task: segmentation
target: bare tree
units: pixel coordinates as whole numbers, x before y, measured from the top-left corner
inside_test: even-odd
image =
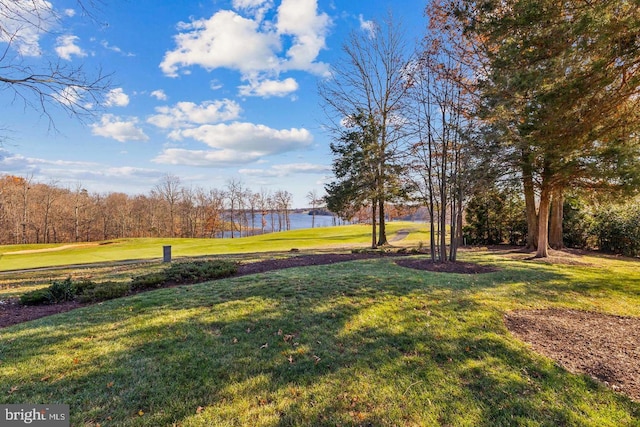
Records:
[[[166,202],[169,207],[169,218],[170,236],[175,238],[175,214],[178,202],[180,201],[182,196],[181,187],[181,182],[179,177],[171,174],[166,174],[161,183],[157,184],[154,188],[158,195]]]
[[[452,77],[457,74],[457,64],[449,54],[439,51],[425,52],[421,60],[417,62],[413,68],[410,93],[413,103],[407,112],[415,129],[414,134],[417,140],[408,152],[412,157],[411,175],[413,186],[428,209],[431,223],[430,249],[432,261],[456,261],[457,248],[461,241],[463,204],[467,187],[467,151],[465,142],[469,135],[469,115],[465,109],[464,92],[457,78]],[[450,231],[450,246],[447,252],[447,224]]]
[[[95,113],[95,108],[101,104],[103,96],[110,88],[110,75],[106,75],[99,69],[92,72],[86,72],[84,64],[77,65],[60,61],[56,54],[45,51],[39,46],[39,39],[42,35],[49,34],[61,24],[61,13],[56,10],[51,2],[43,0],[0,0],[0,90],[12,93],[13,100],[22,102],[24,106],[29,107],[49,118],[50,126],[55,127],[50,112],[51,107],[60,107],[73,116],[81,118]],[[77,4],[85,13],[90,9],[86,6],[94,6],[93,2],[78,0]]]
[[[332,77],[321,83],[319,90],[329,121],[328,125],[338,140],[344,137],[345,132],[354,130],[345,129],[345,121],[349,121],[360,114],[367,119],[362,121],[366,127],[363,132],[376,135],[371,147],[376,149],[372,156],[376,159],[375,202],[378,206],[379,228],[377,245],[387,244],[385,221],[385,206],[398,190],[395,171],[392,171],[397,160],[398,146],[405,136],[406,129],[400,114],[408,86],[406,73],[409,59],[402,29],[390,16],[381,25],[375,24],[371,32],[364,31],[352,33],[343,47],[343,55],[332,68]]]
[[[229,210],[230,218],[229,216],[230,229],[231,233],[229,237],[234,238],[235,236],[236,222],[236,217],[240,209],[242,203],[243,189],[243,185],[241,181],[234,179],[230,179],[232,180],[227,181],[227,197],[229,204]],[[240,223],[240,238],[242,235],[242,230],[240,221],[237,222]]]
[[[322,199],[318,197],[317,189],[316,191],[315,189],[308,192],[306,197],[309,202],[310,202],[311,206],[312,224],[312,228],[316,227],[315,226],[315,221],[316,211],[318,206]]]

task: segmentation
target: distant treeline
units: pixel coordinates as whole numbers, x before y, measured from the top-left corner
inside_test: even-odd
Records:
[[[283,190],[255,193],[250,191],[237,181],[230,181],[224,189],[191,188],[181,185],[179,178],[170,175],[144,195],[129,195],[120,192],[100,193],[90,193],[79,185],[75,188],[66,188],[53,184],[38,183],[29,178],[5,175],[0,177],[0,244],[57,243],[106,240],[115,238],[148,237],[182,237],[197,238],[236,237],[290,229],[290,218],[292,194]]]

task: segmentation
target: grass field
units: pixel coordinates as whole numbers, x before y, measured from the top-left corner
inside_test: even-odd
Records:
[[[0,246],[0,271],[6,271],[75,264],[87,264],[130,260],[161,259],[163,255],[163,246],[168,245],[172,247],[173,258],[213,255],[223,255],[275,251],[287,251],[293,248],[301,249],[316,248],[314,249],[365,246],[370,245],[370,227],[363,225],[350,226],[327,227],[266,234],[249,238],[221,239],[160,239],[156,238],[140,239],[122,239],[103,242],[49,245],[10,245]],[[410,229],[412,232],[402,244],[416,244],[420,241],[427,242],[429,237],[425,224],[418,224],[410,222],[392,222],[387,224],[387,233],[391,241],[397,231]]]
[[[441,426],[640,426],[640,405],[581,375],[572,375],[510,335],[503,324],[503,313],[520,308],[565,307],[640,317],[640,262],[584,256],[574,265],[550,265],[516,259],[506,254],[487,251],[463,251],[462,260],[499,267],[498,272],[476,275],[433,273],[402,268],[388,258],[278,271],[156,291],[116,300],[0,330],[0,403],[70,403],[73,426]],[[298,243],[282,243],[282,248],[302,246]]]

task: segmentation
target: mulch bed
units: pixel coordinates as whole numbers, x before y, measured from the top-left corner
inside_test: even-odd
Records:
[[[506,326],[516,337],[530,344],[533,350],[552,359],[570,372],[586,374],[635,400],[640,402],[640,327],[640,318],[623,317],[583,311],[562,309],[549,309],[545,310],[528,310],[511,312],[505,315]]]

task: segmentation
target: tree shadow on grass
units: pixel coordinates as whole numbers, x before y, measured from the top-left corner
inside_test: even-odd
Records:
[[[388,261],[365,261],[339,267],[323,266],[244,277],[187,287],[167,289],[107,303],[8,330],[11,341],[0,345],[2,388],[20,387],[7,397],[8,402],[70,403],[73,424],[95,423],[125,425],[269,425],[479,425],[484,426],[521,424],[560,425],[588,423],[593,415],[579,407],[614,407],[623,422],[639,415],[640,406],[612,394],[582,376],[571,375],[542,358],[538,358],[507,334],[500,312],[473,300],[474,292],[504,285],[505,280],[522,280],[527,271],[509,268],[497,273],[464,279],[444,274],[409,275]],[[560,280],[558,273],[542,269],[536,275],[538,282]],[[24,375],[15,367],[42,362],[42,367]]]

